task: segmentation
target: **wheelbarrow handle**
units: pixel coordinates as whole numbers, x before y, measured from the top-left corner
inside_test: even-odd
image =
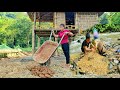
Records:
[[[51,29],[51,33],[49,39],[50,41],[52,36],[52,31]]]

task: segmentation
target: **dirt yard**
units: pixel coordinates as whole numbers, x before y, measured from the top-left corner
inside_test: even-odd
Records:
[[[29,52],[28,56],[26,56],[19,58],[0,58],[0,78],[42,78],[38,76],[35,76],[35,75],[31,73],[30,68],[32,68],[34,66],[39,66],[39,64],[34,61],[33,60],[33,59],[30,53]],[[54,73],[52,77],[50,78],[120,78],[120,74],[115,73],[106,75],[101,75],[85,74],[81,74],[75,75],[73,71],[70,70],[70,68],[67,68],[63,67],[64,62],[65,64],[65,59],[64,55],[59,55],[61,56],[57,56],[51,57],[51,63],[49,67]],[[106,41],[111,44],[114,43],[119,43],[120,41],[117,41],[117,37],[118,39],[120,35],[120,33],[117,33],[113,34],[101,34],[100,38],[105,41]],[[75,50],[74,51],[75,53]]]
[[[0,62],[0,78],[41,78],[41,77],[33,75],[30,71],[29,68],[32,68],[34,66],[38,66],[39,64],[34,62],[31,56],[27,56],[27,57],[16,59],[12,60],[14,59],[2,59]],[[75,75],[74,72],[71,71],[70,68],[67,68],[63,67],[64,62],[65,64],[65,59],[63,55],[60,56],[62,57],[52,57],[51,59],[51,63],[49,67],[53,72],[55,72],[53,76],[50,78],[120,78],[120,75],[118,74],[111,74],[103,76],[90,74],[85,74],[87,75],[81,74]]]

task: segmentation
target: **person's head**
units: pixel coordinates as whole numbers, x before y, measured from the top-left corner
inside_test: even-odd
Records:
[[[64,30],[65,26],[64,24],[60,24],[60,30]]]
[[[89,43],[90,41],[90,34],[88,33],[86,33],[86,42]]]

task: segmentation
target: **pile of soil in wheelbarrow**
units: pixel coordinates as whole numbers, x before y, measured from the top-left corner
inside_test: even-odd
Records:
[[[42,78],[51,78],[54,74],[54,72],[52,70],[45,66],[35,66],[29,70],[31,71],[33,75],[38,76]]]
[[[40,63],[45,63],[50,57],[54,52],[58,45],[58,43],[50,41],[46,41],[36,52],[33,57],[34,60]]]

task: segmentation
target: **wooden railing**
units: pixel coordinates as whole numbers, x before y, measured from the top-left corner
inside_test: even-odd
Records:
[[[42,30],[40,29],[36,29],[35,32],[39,37],[49,37],[51,33],[51,29]],[[73,34],[77,34],[79,31],[80,30],[71,29],[70,30]],[[55,33],[57,33],[61,30],[55,30]]]

